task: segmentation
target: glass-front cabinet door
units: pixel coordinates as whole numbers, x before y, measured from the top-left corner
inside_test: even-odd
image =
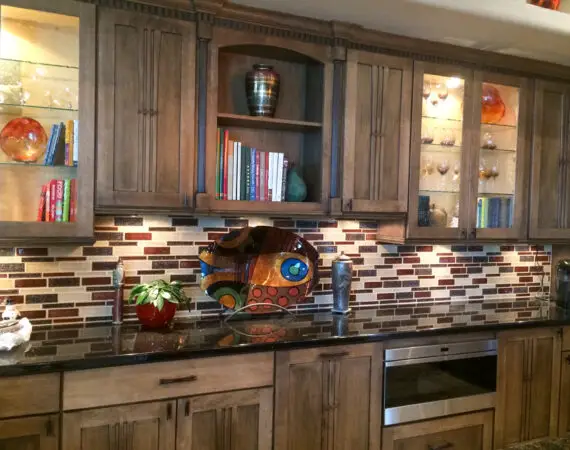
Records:
[[[19,1],[0,1],[0,234],[2,238],[55,238],[60,239],[86,237],[92,233],[93,185],[94,60],[95,50],[90,25],[95,23],[94,6],[71,1],[47,2],[40,0]]]
[[[423,238],[461,239],[466,237],[468,210],[468,178],[470,129],[468,119],[473,108],[472,85],[472,72],[459,68],[415,62],[412,115],[412,136],[408,238]]]
[[[481,100],[476,103],[481,107],[475,109],[472,148],[473,159],[472,163],[473,181],[472,195],[470,199],[469,239],[509,239],[524,238],[527,228],[528,176],[530,141],[530,120],[529,116],[531,96],[530,80],[496,74],[486,74],[475,71],[474,97]]]

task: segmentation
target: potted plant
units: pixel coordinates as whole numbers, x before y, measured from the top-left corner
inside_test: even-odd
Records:
[[[167,326],[173,318],[177,309],[177,304],[187,302],[188,300],[179,281],[175,281],[168,283],[163,280],[156,280],[149,283],[140,284],[134,287],[131,292],[129,298],[129,303],[135,300],[137,317],[142,324],[150,328],[159,328]]]

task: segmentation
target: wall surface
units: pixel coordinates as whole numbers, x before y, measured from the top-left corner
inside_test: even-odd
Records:
[[[201,316],[217,314],[222,310],[217,303],[203,294],[199,287],[200,274],[198,255],[200,249],[229,230],[245,226],[272,225],[291,230],[308,239],[321,255],[320,282],[312,296],[296,308],[303,309],[329,309],[332,301],[330,263],[342,249],[354,259],[352,306],[404,306],[446,304],[469,301],[484,303],[483,308],[495,312],[511,310],[524,317],[531,301],[540,290],[543,277],[545,291],[549,290],[552,246],[506,245],[465,246],[431,245],[398,246],[379,244],[375,239],[376,222],[320,220],[314,218],[303,220],[258,218],[170,217],[165,216],[121,217],[96,217],[96,241],[93,246],[75,247],[0,248],[0,299],[10,297],[17,303],[20,310],[36,324],[59,324],[85,322],[110,322],[113,295],[112,270],[120,256],[125,262],[127,281],[126,297],[134,284],[160,278],[183,281],[187,294],[192,298],[191,311],[181,310],[179,316]],[[135,318],[133,307],[126,309],[126,319]]]

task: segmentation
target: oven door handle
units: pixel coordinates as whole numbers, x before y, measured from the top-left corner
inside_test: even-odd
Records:
[[[477,358],[487,356],[496,356],[498,352],[494,351],[489,351],[469,353],[464,354],[444,355],[423,358],[405,359],[397,361],[389,361],[385,362],[385,367],[392,367],[410,365],[426,363],[448,361],[452,360]]]
[[[453,444],[449,442],[446,442],[438,446],[433,446],[428,444],[428,450],[449,450],[454,448],[454,446]]]

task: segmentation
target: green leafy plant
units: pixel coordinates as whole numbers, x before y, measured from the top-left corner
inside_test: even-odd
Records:
[[[176,304],[180,303],[184,303],[188,301],[188,299],[184,292],[181,284],[179,281],[175,281],[168,283],[163,280],[157,280],[147,283],[139,284],[132,289],[129,298],[129,303],[135,301],[136,305],[152,304],[160,311],[163,309],[165,301]]]

